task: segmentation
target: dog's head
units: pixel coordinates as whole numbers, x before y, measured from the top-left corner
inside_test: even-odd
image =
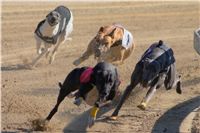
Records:
[[[116,71],[117,71],[115,67],[111,64],[103,62],[99,63],[94,67],[94,69],[93,76],[95,81],[96,87],[99,92],[99,101],[102,102],[106,101],[107,98],[110,93],[111,89],[115,83],[117,74]]]
[[[59,23],[61,19],[61,15],[56,11],[53,11],[49,13],[46,17],[46,19],[51,26],[53,26]]]
[[[110,26],[101,27],[98,32],[95,38],[96,40],[97,45],[96,56],[98,57],[103,53],[108,51],[114,43],[116,38],[117,31],[118,31],[116,27],[114,29],[112,25]]]
[[[148,87],[152,82],[158,75],[160,71],[161,67],[159,63],[160,62],[155,61],[157,60],[148,59],[148,58],[143,61],[143,65],[142,70],[143,68],[142,73],[142,80],[141,85],[144,87]]]

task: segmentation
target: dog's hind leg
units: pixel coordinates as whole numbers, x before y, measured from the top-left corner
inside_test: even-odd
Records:
[[[128,98],[131,92],[135,87],[137,85],[135,82],[135,84],[127,86],[127,87],[122,96],[116,108],[112,114],[111,119],[116,120],[114,119],[118,119],[117,118],[119,111],[121,108],[126,99]]]
[[[116,120],[114,119],[118,119],[117,118],[119,111],[121,108],[126,99],[128,98],[131,92],[136,86],[140,81],[141,79],[141,69],[139,65],[136,65],[136,67],[133,73],[132,72],[131,81],[130,85],[128,85],[123,94],[116,108],[112,114],[111,119]]]
[[[165,88],[168,90],[172,88],[172,87],[176,87],[176,92],[180,94],[182,93],[181,80],[181,75],[177,75],[176,68],[175,64],[172,64],[169,69],[168,74],[167,72],[167,76],[164,82]]]
[[[63,87],[61,83],[59,83],[60,89],[59,96],[58,96],[56,105],[54,107],[46,118],[46,120],[50,121],[51,119],[58,110],[58,108],[60,104],[64,99],[67,95],[71,93],[71,89]]]

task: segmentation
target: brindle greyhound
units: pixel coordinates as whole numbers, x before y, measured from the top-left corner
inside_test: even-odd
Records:
[[[175,63],[175,59],[173,54],[173,50],[170,48],[160,40],[160,41],[153,44],[150,47],[143,55],[142,57],[136,65],[135,69],[132,74],[130,83],[127,87],[116,108],[111,117],[111,119],[117,119],[118,114],[123,104],[130,94],[132,90],[136,87],[137,84],[141,84],[144,87],[149,89],[146,95],[143,99],[141,103],[138,107],[143,110],[145,110],[148,103],[158,88],[159,88],[164,85],[167,90],[171,89],[172,87],[176,85],[176,89],[177,93],[181,94],[182,93],[181,89],[181,85],[180,76],[177,76],[176,72]]]
[[[118,24],[114,24],[110,25],[101,27],[100,28],[96,35],[91,41],[88,46],[86,51],[82,54],[82,56],[75,60],[73,63],[76,66],[80,64],[84,61],[88,59],[91,55],[94,55],[94,58],[97,59],[97,62],[104,61],[110,62],[111,63],[115,65],[118,65],[123,64],[124,60],[128,58],[131,54],[135,47],[135,42],[133,37],[131,33],[122,26]]]

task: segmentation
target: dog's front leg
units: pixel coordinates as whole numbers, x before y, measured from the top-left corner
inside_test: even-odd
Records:
[[[72,38],[71,37],[67,37],[66,40],[67,41],[72,41]]]
[[[141,109],[142,110],[146,110],[147,105],[155,93],[157,89],[158,89],[163,86],[164,80],[166,78],[166,74],[164,73],[160,73],[158,77],[153,80],[151,85],[150,86],[150,87],[146,95],[143,99],[142,101],[137,107]]]
[[[42,52],[44,50],[41,48],[42,42],[40,38],[36,35],[34,36],[36,40],[36,47],[37,53],[39,56]]]
[[[35,58],[30,65],[30,67],[34,67],[44,54],[46,54],[47,50],[48,49],[44,49],[40,55],[37,55],[39,56]]]
[[[50,57],[49,64],[52,64],[53,60],[54,61],[56,53],[59,47],[62,42],[61,42],[59,38],[59,41],[54,48]]]
[[[33,59],[32,63],[28,66],[30,67],[34,67],[37,63],[48,51],[51,47],[51,45],[45,44],[45,47],[43,51],[42,49],[42,53],[38,55],[35,59]]]
[[[88,127],[90,128],[94,125],[98,111],[99,111],[99,107],[94,106],[90,111],[90,114],[88,120]]]
[[[142,110],[146,110],[147,105],[149,102],[151,98],[152,98],[156,91],[156,86],[153,86],[152,88],[151,86],[147,93],[145,97],[144,97],[142,101],[137,107],[141,109]]]
[[[116,65],[120,65],[123,64],[124,56],[126,48],[125,50],[123,47],[120,53],[120,56],[117,60],[112,63],[112,64]]]
[[[131,81],[130,85],[128,85],[121,98],[116,108],[112,114],[111,119],[116,120],[114,119],[118,119],[117,118],[119,111],[121,108],[126,99],[128,98],[131,92],[141,80],[141,73],[142,75],[141,71],[141,67],[138,65],[136,65],[136,67],[133,73],[132,72]]]
[[[50,53],[50,49],[46,52],[45,57],[48,59]]]
[[[89,57],[90,56],[95,53],[93,51],[92,49],[94,41],[91,41],[87,48],[87,50],[83,53],[81,57],[77,59],[72,63],[76,66],[77,66],[83,62],[84,61],[88,59]]]

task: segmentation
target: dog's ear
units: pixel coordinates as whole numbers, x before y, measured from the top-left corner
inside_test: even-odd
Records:
[[[48,18],[49,14],[48,15],[47,13],[46,18]]]
[[[52,15],[52,12],[49,12],[46,16],[46,18],[50,15]]]
[[[99,32],[103,32],[104,28],[105,27],[100,27]]]
[[[60,13],[57,13],[58,22],[59,21],[61,21],[61,17]]]
[[[114,28],[110,34],[108,35],[111,36],[113,38],[114,38],[114,34],[117,28]]]
[[[160,39],[158,45],[162,45],[163,43],[162,39],[161,41]]]
[[[58,84],[61,89],[63,86],[61,82],[58,83]]]

